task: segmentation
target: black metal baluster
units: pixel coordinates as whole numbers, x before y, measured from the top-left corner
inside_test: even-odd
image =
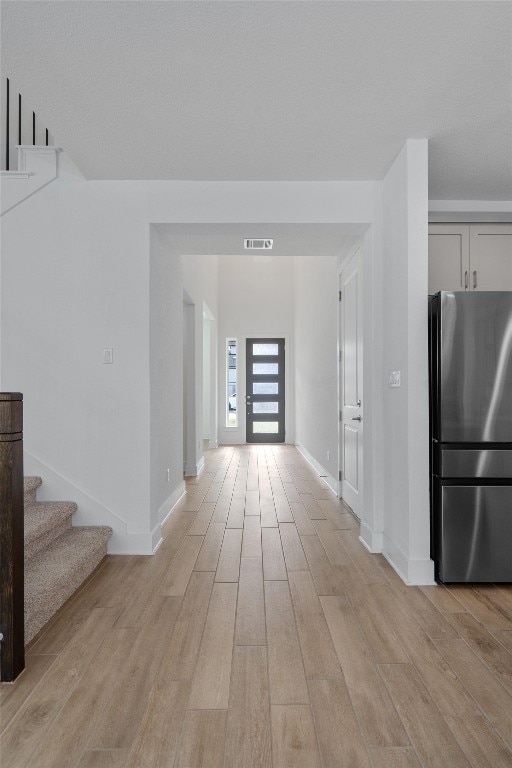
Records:
[[[10,168],[10,83],[9,78],[6,78],[6,116],[5,147],[6,155],[5,168],[8,172]],[[18,145],[22,145],[22,97],[20,93],[18,95]],[[36,146],[36,116],[34,110],[32,113],[32,134],[33,146]],[[49,132],[47,127],[45,130],[45,140],[46,146],[49,146]]]
[[[10,112],[9,81],[9,77],[6,80],[6,96],[7,100],[6,121],[6,170],[9,171],[9,139],[10,117]]]

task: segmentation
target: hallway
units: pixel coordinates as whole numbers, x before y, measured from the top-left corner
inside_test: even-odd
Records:
[[[240,446],[207,451],[202,474],[187,481],[187,489],[164,527],[165,539],[154,557],[109,555],[85,587],[63,608],[29,649],[26,670],[16,684],[0,686],[1,763],[12,768],[327,768],[504,767],[512,763],[512,586],[406,587],[381,555],[371,555],[358,541],[359,525],[292,445]]]

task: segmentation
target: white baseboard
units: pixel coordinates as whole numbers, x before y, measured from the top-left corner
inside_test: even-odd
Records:
[[[158,514],[160,522],[158,525],[153,528],[152,534],[153,554],[158,550],[163,541],[162,532],[162,527],[171,515],[175,506],[185,492],[185,482],[181,481],[175,490],[161,506]]]
[[[158,513],[160,522],[160,525],[164,525],[176,504],[185,492],[185,482],[181,481],[175,489],[161,506]]]
[[[185,476],[189,477],[193,477],[198,475],[204,467],[205,461],[204,456],[202,456],[196,464],[187,464],[185,470]]]
[[[362,544],[372,553],[381,553],[383,549],[383,532],[375,532],[371,529],[361,520],[360,527],[360,534],[359,538]]]
[[[383,540],[383,548],[382,553],[386,559],[401,578],[405,584],[421,586],[426,585],[435,585],[434,572],[434,563],[429,557],[421,560],[413,560],[409,559],[397,544],[393,542],[384,533]]]
[[[336,496],[337,496],[337,482],[317,460],[309,453],[306,448],[297,442],[295,445],[297,449],[313,468],[321,478],[325,481]]]

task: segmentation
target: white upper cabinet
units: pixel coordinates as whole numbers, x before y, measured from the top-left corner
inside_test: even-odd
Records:
[[[470,281],[472,289],[493,291],[500,290],[512,290],[512,225],[472,225],[470,229],[470,263],[471,277]]]
[[[494,224],[455,225],[451,224],[431,224],[429,228],[429,295],[441,290],[455,291],[460,290],[512,290],[512,225]]]
[[[429,225],[429,250],[428,291],[430,295],[442,290],[455,291],[465,290],[465,284],[469,279],[469,227],[457,225]]]

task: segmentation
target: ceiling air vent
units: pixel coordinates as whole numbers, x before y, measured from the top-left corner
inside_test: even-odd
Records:
[[[254,250],[268,250],[272,249],[273,245],[273,239],[244,239],[244,248]]]

